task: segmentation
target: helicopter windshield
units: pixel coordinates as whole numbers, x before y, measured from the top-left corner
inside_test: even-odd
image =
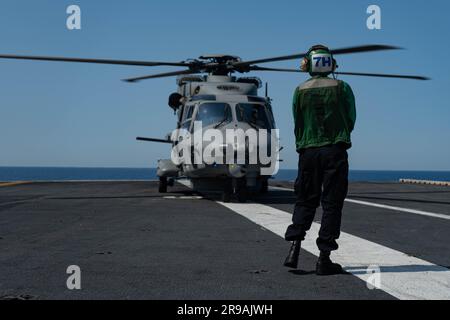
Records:
[[[242,103],[236,105],[237,120],[241,122],[246,122],[257,126],[261,128],[270,128],[270,123],[267,117],[266,111],[264,106],[260,104]]]
[[[196,121],[201,121],[204,128],[211,125],[220,123],[224,124],[232,122],[232,117],[231,108],[229,104],[223,103],[202,103],[198,108],[196,117]]]

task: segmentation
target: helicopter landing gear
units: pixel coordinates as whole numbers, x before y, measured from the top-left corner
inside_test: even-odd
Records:
[[[244,203],[246,202],[248,198],[248,194],[246,180],[245,178],[235,179],[235,192],[238,202]]]
[[[233,185],[231,180],[225,182],[225,186],[223,191],[221,197],[222,202],[227,203],[229,203],[231,200],[233,193]]]
[[[167,177],[160,177],[159,180],[159,193],[167,193],[168,181]]]
[[[221,198],[222,202],[227,203],[229,203],[231,201],[232,193],[230,192],[224,191],[222,194]]]
[[[221,196],[221,200],[226,203],[231,202],[231,201],[234,195],[236,199],[239,202],[243,203],[247,201],[248,197],[248,192],[247,188],[246,179],[244,178],[240,178],[238,179],[233,179],[226,182],[224,189]]]
[[[263,180],[261,183],[260,193],[263,194],[267,194],[268,192],[268,180]]]

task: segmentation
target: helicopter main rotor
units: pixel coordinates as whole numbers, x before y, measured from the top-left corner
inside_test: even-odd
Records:
[[[184,67],[187,69],[124,79],[127,82],[137,82],[142,80],[192,74],[207,73],[213,75],[228,75],[235,72],[244,73],[255,71],[292,72],[304,72],[296,69],[267,68],[258,66],[258,64],[299,59],[305,57],[308,53],[299,53],[291,55],[266,58],[254,60],[244,61],[240,57],[229,55],[208,55],[202,56],[196,59],[179,62],[145,61],[124,60],[102,59],[69,58],[61,57],[32,56],[12,55],[0,55],[0,58],[11,59],[62,62],[89,63],[119,65],[142,66],[152,67],[157,66],[165,66]],[[363,46],[349,47],[331,50],[333,55],[392,50],[397,50],[402,48],[388,45],[367,45]],[[424,80],[430,79],[422,76],[387,74],[359,73],[353,72],[336,72],[334,74],[376,77]]]

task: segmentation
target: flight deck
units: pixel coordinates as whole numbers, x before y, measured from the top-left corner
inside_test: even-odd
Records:
[[[303,245],[297,272],[282,266],[289,247],[282,236],[291,216],[295,199],[291,182],[272,181],[268,193],[245,203],[222,203],[219,196],[197,194],[179,182],[165,194],[158,193],[158,183],[153,181],[105,181],[101,182],[40,182],[0,183],[0,299],[450,299],[450,187],[394,183],[350,183],[349,194],[344,208],[340,250],[331,256],[345,267],[348,274],[325,277],[314,275],[317,253],[314,242],[321,217],[320,208],[311,231]],[[81,273],[81,290],[69,290],[66,285],[68,266],[79,266]],[[379,274],[379,282],[374,281],[373,274]]]

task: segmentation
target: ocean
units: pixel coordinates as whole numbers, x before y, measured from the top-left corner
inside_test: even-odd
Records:
[[[0,167],[0,181],[56,181],[79,180],[150,180],[157,179],[156,173],[156,169],[152,168],[97,168],[41,167]],[[349,176],[350,181],[394,182],[402,178],[411,179],[446,181],[450,181],[450,171],[387,171],[365,170],[351,170]],[[295,180],[297,174],[297,170],[280,170],[274,178],[278,180],[285,180],[290,181]]]

